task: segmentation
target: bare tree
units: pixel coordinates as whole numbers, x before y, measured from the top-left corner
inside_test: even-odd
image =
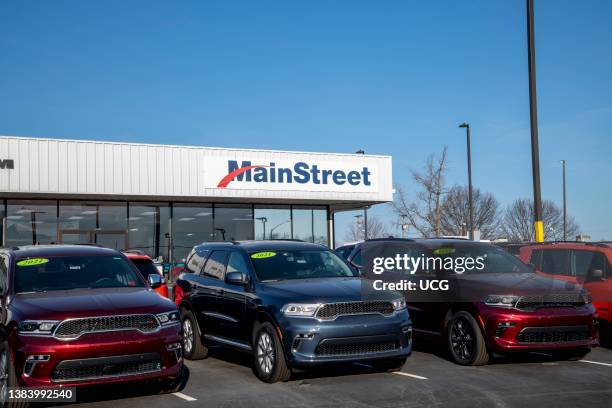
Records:
[[[463,236],[467,234],[469,226],[469,207],[468,190],[466,186],[457,186],[452,187],[445,196],[442,205],[442,215],[441,219],[442,233],[445,235]],[[483,193],[478,189],[473,189],[473,196],[474,224],[474,230],[480,230],[481,238],[486,239],[495,239],[499,236],[500,218],[499,203],[491,193]]]
[[[447,146],[444,147],[438,159],[432,155],[429,156],[422,171],[411,170],[413,180],[418,187],[414,200],[411,200],[407,193],[400,187],[396,187],[396,195],[393,204],[394,211],[399,218],[403,219],[423,237],[434,236],[440,236],[442,232],[442,196],[445,192],[445,176],[447,168]]]
[[[379,238],[388,237],[389,235],[388,229],[386,225],[380,219],[375,216],[368,216],[368,235],[367,239]],[[364,231],[363,224],[356,222],[348,228],[346,232],[344,238],[346,242],[351,242],[360,241],[364,239]]]
[[[516,199],[506,210],[503,219],[502,230],[509,240],[518,242],[523,241],[533,241],[535,237],[533,221],[534,217],[533,201],[526,199]],[[542,203],[542,216],[544,224],[546,240],[563,240],[563,219],[562,210],[551,201],[545,200]],[[578,235],[580,231],[580,227],[573,217],[568,216],[567,229],[567,235],[570,237]]]

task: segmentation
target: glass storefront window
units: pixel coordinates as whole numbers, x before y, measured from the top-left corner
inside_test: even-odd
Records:
[[[57,242],[57,201],[29,200],[7,200],[6,228],[7,238],[6,246],[12,246],[38,244],[47,244]]]
[[[93,243],[120,250],[128,249],[130,245],[127,230],[127,202],[87,201],[59,201],[59,218],[58,239],[60,243],[70,244],[87,243]]]
[[[235,240],[253,240],[253,213],[251,205],[215,205],[214,212],[214,241]]]
[[[294,206],[292,210],[293,212],[293,238],[308,242],[312,242],[325,245],[328,245],[327,222],[327,214],[326,209],[320,208],[310,208]]]
[[[313,242],[319,244],[325,245],[329,245],[328,227],[327,210],[325,209],[312,209],[313,227],[313,233],[314,237]]]
[[[203,242],[213,240],[213,210],[211,205],[174,203],[173,207],[173,218],[172,222],[173,240],[173,257],[175,261],[179,262],[186,257],[189,252],[194,246]]]
[[[134,249],[142,251],[151,257],[155,258],[162,256],[165,261],[169,260],[168,248],[170,239],[169,231],[170,215],[170,207],[165,203],[146,203],[130,202],[129,209],[128,227],[129,235],[129,249]]]
[[[6,222],[5,215],[5,204],[4,200],[0,200],[0,247],[4,245],[4,241],[6,232],[5,227]]]
[[[291,239],[291,211],[289,206],[273,206],[259,207],[255,206],[255,238],[259,240],[274,239]]]

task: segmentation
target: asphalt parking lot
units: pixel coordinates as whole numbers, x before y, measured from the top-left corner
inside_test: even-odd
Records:
[[[123,407],[137,408],[205,406],[210,407],[384,407],[419,407],[442,406],[465,407],[591,407],[609,407],[612,395],[612,349],[597,348],[581,361],[556,361],[549,355],[530,354],[514,360],[498,358],[491,364],[481,367],[462,367],[448,361],[433,348],[426,350],[417,348],[401,372],[394,373],[378,372],[367,365],[353,364],[348,366],[326,367],[299,373],[289,382],[269,385],[261,382],[252,374],[249,356],[223,349],[214,349],[206,360],[187,362],[186,386],[177,394],[157,394],[154,387],[128,385],[120,387],[89,389],[78,393],[79,402],[70,406]]]

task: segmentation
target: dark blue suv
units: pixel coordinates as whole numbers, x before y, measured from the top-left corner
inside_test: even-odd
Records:
[[[411,352],[412,336],[412,324],[402,295],[395,292],[364,293],[361,278],[345,261],[324,246],[294,241],[253,241],[239,242],[204,243],[192,249],[186,261],[187,272],[180,276],[175,285],[175,301],[180,308],[184,334],[184,356],[189,359],[206,358],[210,343],[227,346],[253,354],[256,374],[265,382],[285,381],[291,377],[291,367],[312,365],[330,362],[344,362],[374,360],[380,366],[390,370],[400,369]]]

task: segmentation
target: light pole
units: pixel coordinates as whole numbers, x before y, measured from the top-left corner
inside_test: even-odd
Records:
[[[535,242],[544,242],[544,224],[542,218],[542,210],[540,180],[539,155],[538,133],[537,110],[536,79],[536,63],[534,33],[534,0],[527,0],[527,25],[528,47],[528,62],[529,84],[530,116],[531,138],[532,168],[534,203],[534,220]]]
[[[256,217],[256,219],[261,221],[262,222],[263,232],[263,240],[265,240],[266,234],[266,227],[267,217],[263,216],[261,217]]]
[[[562,160],[561,159],[562,167],[563,192],[563,240],[567,242],[567,212],[566,189],[566,159]]]
[[[469,239],[473,240],[474,225],[473,224],[473,201],[472,186],[471,163],[471,148],[470,125],[464,122],[458,126],[466,129],[467,153],[468,181],[468,205],[469,209],[468,228],[468,235]]]

